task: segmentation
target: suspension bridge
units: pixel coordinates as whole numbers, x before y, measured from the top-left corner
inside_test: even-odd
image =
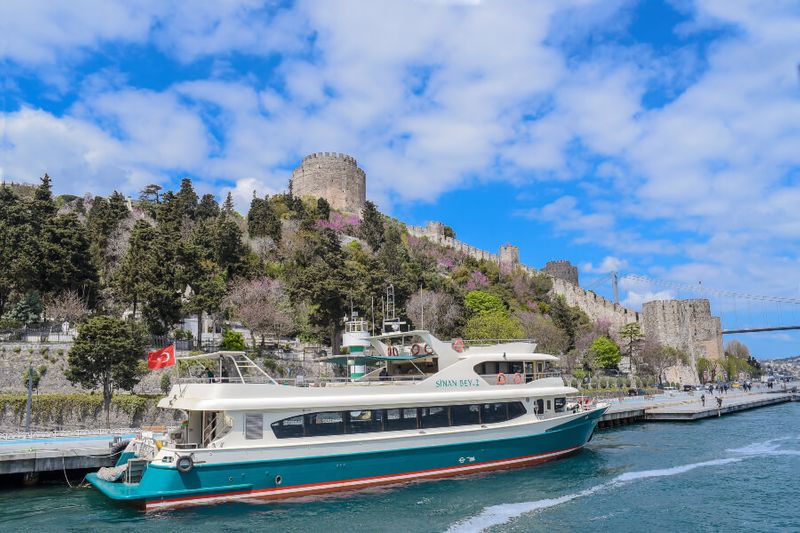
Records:
[[[655,299],[689,299],[704,298],[710,300],[714,314],[720,317],[723,326],[722,335],[800,330],[800,298],[753,294],[709,287],[701,283],[692,284],[656,279],[636,274],[612,272],[593,280],[583,288],[589,289],[605,286],[610,282],[614,302],[619,304],[619,286],[627,289],[629,298],[633,295],[641,298],[645,301]]]

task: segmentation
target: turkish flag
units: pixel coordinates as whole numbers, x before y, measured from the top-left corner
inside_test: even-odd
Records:
[[[164,348],[148,353],[148,368],[152,370],[171,366],[175,364],[175,349],[174,344]]]

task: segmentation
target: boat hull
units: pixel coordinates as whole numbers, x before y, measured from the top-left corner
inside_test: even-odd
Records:
[[[88,481],[112,499],[133,502],[149,510],[191,505],[199,505],[246,499],[283,499],[427,479],[527,466],[562,457],[580,450],[590,438],[604,409],[598,409],[543,432],[529,435],[444,445],[321,456],[232,463],[197,463],[189,473],[180,473],[171,465],[151,463],[139,484],[111,483],[98,479],[93,473],[86,477]]]

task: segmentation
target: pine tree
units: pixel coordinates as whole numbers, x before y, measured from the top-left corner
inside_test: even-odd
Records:
[[[182,179],[179,191],[175,194],[175,199],[177,206],[176,208],[181,217],[186,217],[191,219],[195,219],[198,202],[198,197],[193,187],[191,179],[187,177]]]
[[[234,213],[235,209],[234,208],[234,204],[231,191],[229,191],[226,196],[225,200],[222,207],[222,213],[226,215],[230,215]]]

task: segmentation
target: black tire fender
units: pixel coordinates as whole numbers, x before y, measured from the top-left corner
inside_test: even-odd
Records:
[[[194,463],[193,459],[191,455],[186,455],[182,456],[178,456],[176,460],[176,467],[179,472],[183,473],[187,473],[191,471],[194,467]]]

